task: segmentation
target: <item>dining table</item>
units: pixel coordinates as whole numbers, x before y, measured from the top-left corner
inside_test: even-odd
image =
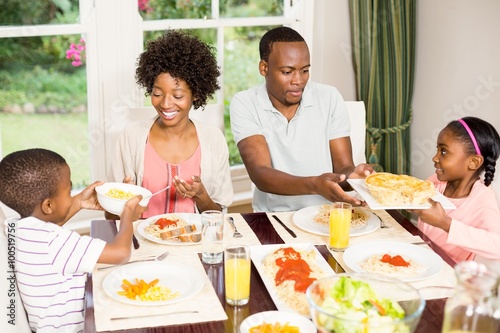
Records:
[[[111,313],[120,311],[121,303],[107,299],[102,290],[102,280],[108,272],[96,270],[88,274],[85,290],[85,313],[84,332],[145,332],[186,333],[240,333],[239,326],[245,318],[260,312],[278,310],[254,262],[251,269],[250,296],[248,304],[241,306],[232,306],[226,303],[224,285],[224,264],[206,264],[201,261],[201,253],[197,252],[191,260],[183,257],[180,261],[202,267],[207,281],[204,292],[207,298],[198,298],[187,304],[178,303],[166,308],[164,317],[158,312],[160,307],[149,307],[145,310],[131,307],[121,320],[110,320]],[[444,265],[439,274],[432,279],[416,282],[414,287],[429,291],[421,318],[415,331],[417,333],[441,333],[446,298],[450,296],[455,283],[453,267],[456,263],[438,246],[434,243],[398,210],[381,210],[373,212],[381,222],[381,227],[369,234],[351,238],[350,243],[359,244],[374,240],[400,240],[426,247],[443,259]],[[342,252],[331,252],[326,245],[328,237],[312,234],[294,224],[294,212],[281,212],[277,213],[255,212],[253,213],[231,213],[225,215],[233,217],[238,229],[245,237],[239,238],[232,238],[233,229],[228,223],[224,228],[224,245],[233,244],[255,245],[312,243],[335,273],[353,272],[342,260]],[[108,241],[112,240],[117,231],[117,221],[111,220],[91,220],[90,236]],[[163,244],[156,244],[138,234],[136,225],[136,236],[140,244],[139,249],[132,249],[132,257],[137,253],[149,249],[157,254],[163,252]],[[181,256],[189,247],[172,248],[172,257]],[[200,313],[190,313],[185,310],[195,309]],[[145,318],[131,318],[142,313]],[[296,236],[289,233],[288,227]],[[281,225],[273,215],[283,223]],[[431,293],[435,286],[437,291]],[[445,286],[441,291],[440,286]]]

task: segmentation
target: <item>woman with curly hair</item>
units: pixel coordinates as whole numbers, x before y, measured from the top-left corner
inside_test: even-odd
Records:
[[[143,218],[166,213],[181,212],[202,212],[206,210],[220,210],[232,203],[233,193],[228,160],[229,155],[226,140],[221,130],[213,126],[195,121],[189,118],[190,109],[204,108],[209,98],[220,88],[217,79],[221,75],[212,48],[194,36],[178,30],[169,30],[155,40],[148,42],[146,51],[139,56],[136,72],[136,82],[145,89],[157,113],[154,117],[129,124],[119,138],[116,147],[115,155],[108,174],[111,180],[129,182],[145,187],[154,193],[169,185],[169,189],[152,197]]]

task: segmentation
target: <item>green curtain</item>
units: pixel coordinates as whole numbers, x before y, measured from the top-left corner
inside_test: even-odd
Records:
[[[394,0],[349,0],[351,26],[353,63],[356,79],[357,99],[364,101],[367,112],[367,150],[368,162],[376,165],[376,169],[398,174],[410,174],[410,125],[412,118],[412,110],[411,106],[413,87],[415,55],[416,1]]]

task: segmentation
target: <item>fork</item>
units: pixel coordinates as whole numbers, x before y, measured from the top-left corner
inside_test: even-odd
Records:
[[[238,231],[234,223],[234,219],[231,217],[227,217],[228,222],[230,223],[234,230],[233,237],[234,238],[241,238],[242,236],[242,234],[238,232]]]
[[[380,228],[388,228],[390,227],[386,225],[383,221],[378,215],[374,214],[379,220],[380,222]]]
[[[169,251],[167,251],[154,258],[143,259],[139,259],[133,260],[121,265],[111,265],[97,268],[99,271],[114,267],[119,266],[121,266],[137,262],[156,261],[161,261],[166,258],[169,254]]]

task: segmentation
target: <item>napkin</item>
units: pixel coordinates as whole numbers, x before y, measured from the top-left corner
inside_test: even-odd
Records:
[[[167,305],[157,306],[143,306],[131,305],[120,302],[109,297],[105,292],[103,288],[103,280],[112,270],[102,271],[94,270],[92,274],[93,282],[93,294],[95,323],[97,332],[148,327],[152,327],[211,321],[227,320],[227,316],[221,304],[197,254],[193,253],[186,254],[172,254],[162,261],[166,266],[170,263],[176,263],[186,265],[199,271],[200,275],[204,281],[204,286],[200,292],[185,300],[180,302]],[[141,318],[136,316],[158,314],[158,316]],[[177,313],[183,311],[199,311],[195,314],[191,313]],[[130,317],[126,319],[110,320],[114,317]],[[172,315],[165,315],[170,313],[176,313]]]

